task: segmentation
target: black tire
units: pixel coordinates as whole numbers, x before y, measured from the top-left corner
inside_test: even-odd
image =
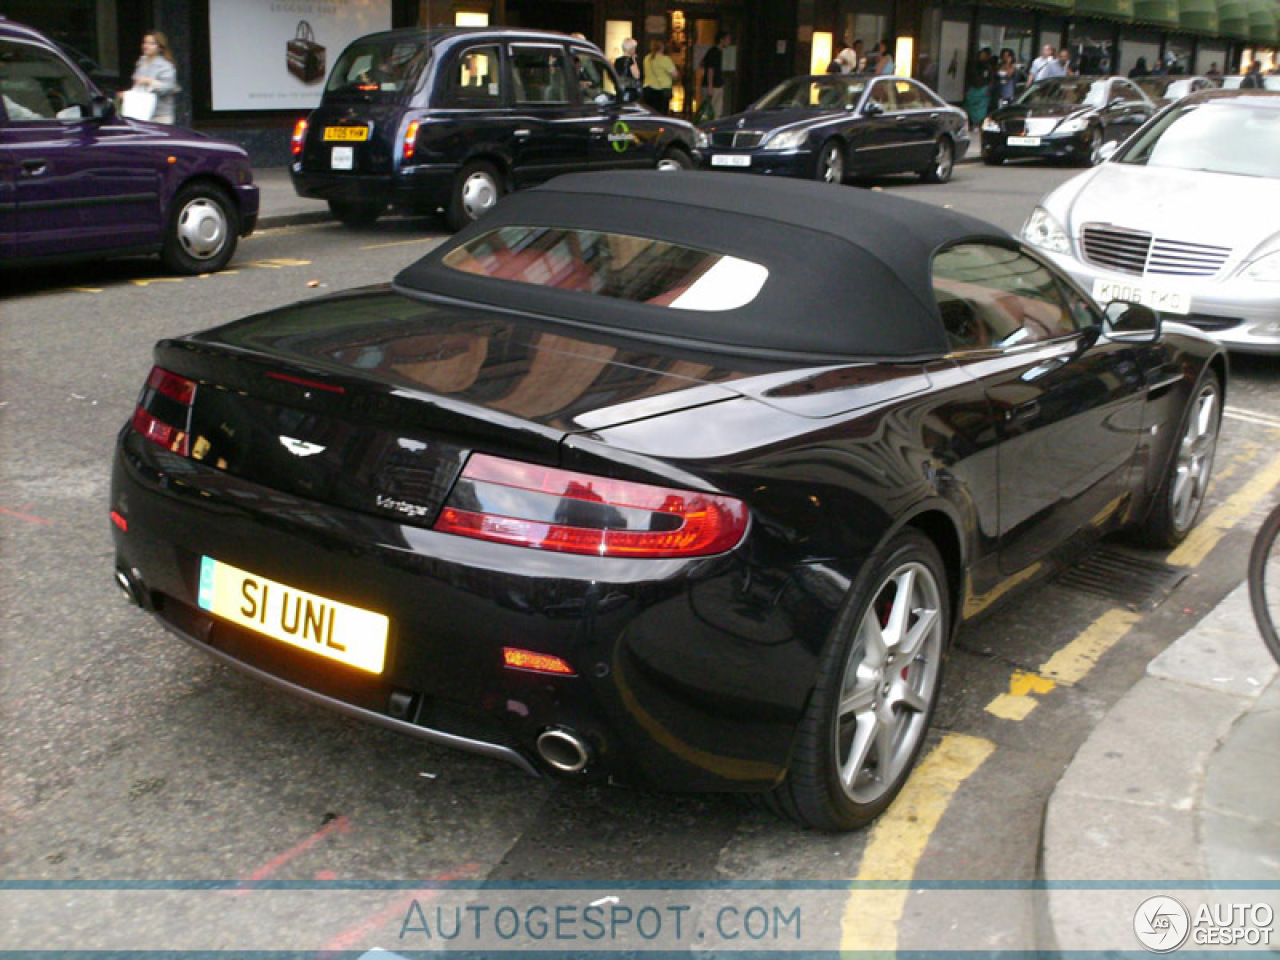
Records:
[[[999,166],[1003,164],[1005,159],[1002,153],[992,152],[983,154],[983,164],[990,166]]]
[[[837,140],[828,140],[819,151],[815,173],[815,179],[821,182],[840,184],[844,182],[846,175],[846,168],[844,151],[842,146]]]
[[[1277,538],[1280,533],[1280,506],[1273,508],[1255,537],[1249,560],[1248,573],[1249,594],[1254,617],[1263,640],[1275,659],[1280,663],[1280,635],[1277,631],[1276,615],[1280,615],[1280,554],[1277,550]]]
[[[373,225],[385,210],[385,204],[372,201],[357,201],[329,200],[328,204],[331,215],[344,225],[350,227],[367,227]]]
[[[161,252],[162,264],[172,272],[189,275],[215,272],[224,268],[234,254],[239,238],[239,213],[237,207],[223,189],[212,184],[195,183],[185,186],[177,192],[172,202]]]
[[[677,172],[688,171],[694,169],[694,162],[690,153],[679,145],[671,145],[666,149],[657,165],[658,171]]]
[[[861,828],[879,816],[892,802],[907,779],[924,742],[941,686],[943,660],[950,629],[950,604],[945,567],[933,542],[911,528],[898,534],[867,566],[824,652],[810,701],[798,727],[792,761],[785,780],[767,798],[777,811],[812,829],[843,831]]]
[[[951,178],[954,169],[955,157],[955,148],[953,143],[946,135],[938,138],[936,143],[934,156],[929,166],[920,171],[919,175],[922,182],[939,184],[948,182]]]
[[[464,166],[455,179],[450,202],[446,210],[446,224],[450,230],[456,231],[479,219],[499,201],[505,192],[505,186],[499,171],[488,161],[474,161]]]
[[[1178,437],[1151,507],[1138,532],[1139,540],[1146,545],[1159,548],[1172,548],[1183,540],[1194,526],[1203,503],[1211,475],[1222,412],[1222,386],[1216,373],[1208,370],[1200,380],[1180,424]]]

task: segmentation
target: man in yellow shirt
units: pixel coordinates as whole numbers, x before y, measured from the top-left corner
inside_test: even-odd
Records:
[[[662,114],[669,114],[673,83],[679,76],[679,72],[674,63],[666,54],[664,41],[655,38],[651,43],[650,53],[644,58],[643,66],[644,80],[643,98],[646,105],[656,112]]]

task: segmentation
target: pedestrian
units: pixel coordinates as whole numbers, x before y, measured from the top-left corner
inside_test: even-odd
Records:
[[[968,61],[965,72],[965,107],[972,127],[978,127],[988,114],[990,105],[990,91],[993,74],[993,66],[990,48],[984,47],[978,52],[977,57]]]
[[[1217,78],[1222,76],[1221,72],[1217,63],[1212,61],[1208,69],[1204,75],[1209,78]]]
[[[128,98],[134,103],[149,103],[148,93],[154,97],[154,104],[146,117],[141,114],[149,111],[130,105],[130,110],[121,109],[126,115],[159,123],[174,124],[176,119],[176,95],[178,88],[174,59],[164,34],[158,31],[150,31],[144,34],[141,44],[141,55],[136,64],[132,79],[132,92],[144,95]]]
[[[661,114],[669,113],[673,84],[679,77],[679,72],[674,63],[666,53],[664,40],[652,39],[649,53],[643,60],[643,101],[654,111]]]
[[[893,57],[889,51],[889,45],[887,40],[881,40],[877,45],[875,53],[876,60],[875,61],[874,73],[881,76],[892,75],[895,70],[895,65]]]
[[[1062,71],[1061,76],[1074,76],[1076,72],[1071,63],[1071,55],[1070,50],[1066,47],[1062,47],[1058,53],[1058,60]]]
[[[1129,79],[1147,76],[1149,72],[1146,61],[1144,56],[1139,56],[1128,74]]]
[[[852,48],[852,67],[848,72],[858,74],[867,72],[867,60],[864,43],[861,38],[856,38],[853,43]]]
[[[990,93],[989,113],[993,113],[1001,106],[1013,100],[1015,96],[1018,76],[1018,68],[1013,51],[1009,48],[1003,48],[994,69]]]
[[[637,52],[637,42],[634,38],[628,37],[621,42],[622,55],[614,61],[614,70],[619,79],[623,102],[629,102],[639,99],[642,86],[642,68]]]
[[[1240,89],[1263,89],[1265,85],[1261,72],[1261,60],[1254,59],[1241,81],[1240,85]]]
[[[1046,72],[1057,64],[1055,48],[1050,44],[1045,44],[1042,49],[1042,55],[1033,61],[1030,68],[1030,81],[1034,83],[1046,78],[1050,75]]]
[[[710,112],[704,120],[715,119],[724,116],[724,87],[723,50],[731,44],[731,35],[724,30],[717,34],[715,45],[706,51],[701,61],[701,78],[699,89],[710,103]]]

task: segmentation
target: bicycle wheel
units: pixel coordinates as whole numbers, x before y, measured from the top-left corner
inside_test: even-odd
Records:
[[[1273,656],[1280,663],[1280,636],[1277,632],[1277,621],[1280,617],[1280,551],[1277,547],[1277,538],[1280,533],[1280,505],[1276,505],[1270,513],[1256,535],[1250,555],[1248,574],[1249,593],[1253,614],[1263,639]]]

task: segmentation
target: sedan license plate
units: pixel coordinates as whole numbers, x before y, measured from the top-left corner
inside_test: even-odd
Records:
[[[354,165],[354,148],[350,146],[336,146],[332,148],[331,159],[331,168],[337,170],[352,170]]]
[[[205,556],[201,558],[198,604],[203,609],[259,634],[375,674],[380,674],[384,666],[389,622],[386,616],[291,587]]]
[[[1041,145],[1041,137],[1016,136],[1008,136],[1006,145],[1014,147],[1037,147]]]
[[[749,167],[751,163],[751,157],[748,155],[724,155],[716,154],[711,156],[711,165],[723,167]]]
[[[363,142],[369,139],[369,128],[365,126],[341,126],[339,127],[326,127],[323,133],[323,141],[354,141]]]
[[[1191,297],[1184,291],[1172,290],[1129,281],[1105,280],[1099,279],[1094,281],[1092,292],[1095,300],[1104,305],[1109,301],[1118,300],[1146,305],[1157,312],[1184,315],[1190,313]]]

